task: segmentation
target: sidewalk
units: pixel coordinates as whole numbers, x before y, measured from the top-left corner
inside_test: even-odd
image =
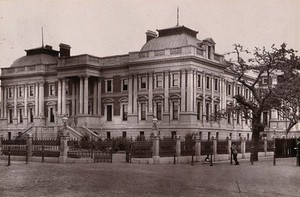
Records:
[[[299,196],[300,190],[300,167],[295,167],[295,158],[290,159],[278,159],[274,167],[272,159],[256,162],[252,165],[247,160],[240,160],[240,165],[236,166],[228,163],[216,163],[212,166],[208,165],[202,165],[178,164],[148,165],[120,163],[62,164],[40,163],[31,163],[27,164],[19,161],[13,161],[11,166],[7,167],[5,161],[0,161],[0,196],[64,196],[133,196],[244,196]]]

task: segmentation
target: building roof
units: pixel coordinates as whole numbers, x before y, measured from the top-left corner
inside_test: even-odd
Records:
[[[159,34],[158,37],[154,38],[149,41],[142,47],[141,51],[161,50],[165,49],[176,48],[185,46],[189,46],[191,45],[197,47],[198,45],[201,41],[197,39],[196,35],[197,35],[198,32],[188,28],[184,26],[177,26],[165,29],[157,30]]]
[[[57,59],[59,52],[54,50],[53,50],[51,46],[46,45],[44,48],[44,46],[42,47],[26,50],[26,56],[24,56],[15,60],[11,66],[12,67],[19,67],[35,65],[40,65],[55,64],[57,63]]]
[[[36,55],[24,56],[15,60],[11,66],[12,67],[19,67],[35,65],[39,65],[56,64],[57,62],[57,58],[54,56],[53,56],[46,54],[34,54]]]

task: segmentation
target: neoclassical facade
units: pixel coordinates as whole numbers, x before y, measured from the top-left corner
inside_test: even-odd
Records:
[[[135,137],[139,135],[149,137],[152,131],[153,121],[157,121],[157,125],[161,136],[179,135],[183,136],[189,133],[199,133],[204,140],[213,137],[221,139],[228,137],[236,139],[240,137],[251,138],[250,121],[243,119],[240,114],[229,114],[226,119],[219,120],[213,116],[214,112],[224,109],[234,102],[233,95],[241,94],[250,99],[251,97],[250,91],[237,83],[232,73],[226,68],[223,56],[215,52],[215,43],[213,39],[209,38],[201,40],[197,38],[197,32],[184,26],[175,26],[175,27],[146,32],[146,42],[141,50],[122,55],[106,57],[98,57],[85,54],[73,56],[70,55],[70,45],[60,44],[58,52],[48,45],[26,51],[26,55],[14,61],[10,67],[2,68],[1,81],[1,108],[0,131],[3,135],[12,137],[25,132],[31,132],[35,137],[48,136],[56,136],[58,128],[62,125],[62,117],[67,116],[70,129],[82,133],[87,131],[92,131],[103,138],[121,137]]]

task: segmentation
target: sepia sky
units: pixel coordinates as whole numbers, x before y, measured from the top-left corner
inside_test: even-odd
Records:
[[[176,25],[177,16],[176,9],[180,7],[180,15],[179,24],[198,31],[198,39],[204,39],[211,36],[216,43],[216,52],[222,54],[232,50],[233,43],[239,43],[250,49],[263,46],[270,47],[273,43],[278,46],[285,42],[292,48],[300,50],[300,0],[295,0],[216,0],[0,0],[0,67],[9,67],[15,59],[25,55],[25,50],[42,46],[41,26],[44,30],[44,43],[52,46],[57,51],[59,43],[65,43],[71,45],[71,55],[86,54],[96,55],[100,57],[113,55],[126,54],[133,51],[139,51],[145,42],[145,31],[172,27]]]

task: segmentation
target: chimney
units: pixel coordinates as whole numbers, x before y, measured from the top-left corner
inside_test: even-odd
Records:
[[[70,49],[71,49],[70,45],[65,44],[61,43],[59,44],[60,52],[60,57],[69,57],[70,55]]]
[[[157,33],[150,30],[149,29],[146,33],[146,42],[148,42],[153,39],[157,37]]]

